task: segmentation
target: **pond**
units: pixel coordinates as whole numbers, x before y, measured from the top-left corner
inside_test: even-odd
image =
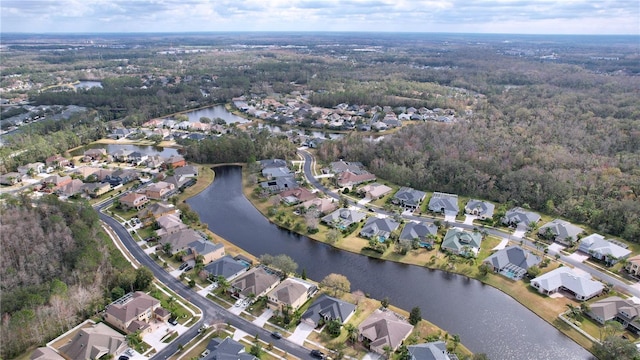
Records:
[[[72,151],[69,153],[73,156],[78,156],[83,154],[86,150],[99,148],[106,149],[107,153],[111,154],[119,150],[125,150],[138,151],[145,154],[150,155],[159,155],[163,157],[169,157],[173,155],[178,155],[178,150],[174,148],[166,148],[154,146],[150,146],[127,144],[90,144]]]
[[[239,116],[235,115],[227,110],[224,106],[221,105],[195,110],[183,113],[188,116],[190,122],[199,122],[201,117],[206,117],[212,120],[219,118],[223,119],[227,124],[236,123],[244,123],[249,122],[249,120]]]

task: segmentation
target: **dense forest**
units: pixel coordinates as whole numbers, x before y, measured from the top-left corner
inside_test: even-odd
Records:
[[[225,163],[250,162],[262,159],[278,158],[285,159],[293,159],[296,155],[296,147],[285,137],[280,138],[273,137],[267,130],[251,132],[237,131],[218,138],[204,140],[197,142],[190,141],[188,142],[180,141],[185,146],[183,149],[185,158],[189,161],[200,163],[214,164]]]
[[[123,289],[130,290],[147,288],[153,276],[147,269],[135,271],[102,231],[97,214],[87,202],[64,202],[53,196],[46,196],[39,200],[30,200],[26,195],[17,198],[5,197],[0,214],[0,256],[1,260],[0,277],[2,325],[1,330],[2,343],[1,358],[12,358],[33,346],[40,346],[102,309],[110,302],[113,289]]]

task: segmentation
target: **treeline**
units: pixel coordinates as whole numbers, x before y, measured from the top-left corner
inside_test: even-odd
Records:
[[[34,203],[27,195],[16,198],[6,197],[0,213],[0,260],[0,286],[2,293],[0,308],[2,315],[1,335],[3,340],[1,354],[2,358],[12,358],[35,346],[39,346],[61,334],[81,321],[103,309],[111,300],[111,288],[124,288],[128,290],[148,287],[153,277],[148,270],[134,271],[101,230],[98,215],[87,202],[62,202],[54,196],[46,196]]]
[[[211,164],[245,162],[273,158],[290,159],[296,156],[296,147],[285,137],[274,137],[266,130],[256,132],[245,132],[239,131],[217,138],[204,140],[197,142],[181,142],[184,146],[184,155],[187,160],[199,163],[209,163]]]
[[[52,92],[52,91],[39,93],[32,98],[34,105],[76,105],[96,109],[102,120],[111,120],[124,118],[128,116],[136,115],[137,123],[130,123],[129,126],[137,126],[151,118],[157,117],[184,110],[191,106],[201,106],[210,100],[203,97],[197,84],[180,83],[173,86],[151,86],[147,88],[142,88],[142,83],[139,78],[131,77],[120,77],[103,79],[103,88],[95,87],[88,89],[79,89],[75,92],[71,91]]]
[[[25,126],[18,132],[6,137],[4,144],[0,149],[0,172],[16,171],[17,167],[32,162],[43,162],[48,157],[54,154],[63,154],[69,149],[86,144],[104,137],[108,134],[106,124],[99,121],[95,111],[74,114],[68,119],[42,121]]]

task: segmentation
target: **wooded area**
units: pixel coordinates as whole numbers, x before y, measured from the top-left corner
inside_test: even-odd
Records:
[[[46,196],[36,202],[25,196],[17,198],[8,197],[0,210],[0,245],[1,250],[0,286],[2,290],[2,300],[0,310],[3,314],[1,332],[2,340],[1,357],[10,358],[22,353],[29,347],[41,345],[101,310],[111,301],[111,289],[117,287],[129,290],[148,287],[151,278],[146,278],[134,270],[114,246],[101,229],[97,213],[85,202],[64,202],[53,196]]]

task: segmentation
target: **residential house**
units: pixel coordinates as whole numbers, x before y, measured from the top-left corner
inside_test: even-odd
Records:
[[[322,218],[321,217],[321,221],[331,227],[337,228],[343,230],[350,226],[352,224],[360,222],[366,217],[365,213],[359,211],[342,208],[340,208]]]
[[[145,194],[149,199],[160,200],[164,198],[170,194],[176,189],[174,184],[162,181],[149,185],[145,189]]]
[[[129,160],[129,156],[135,151],[131,150],[125,149],[120,149],[116,151],[112,154],[112,155],[115,161],[122,162],[128,162]]]
[[[122,184],[126,184],[130,182],[139,178],[139,174],[136,170],[118,168],[109,172],[105,172],[104,177],[105,178],[100,181],[109,182],[112,186],[116,186]]]
[[[117,129],[113,129],[111,133],[108,137],[114,139],[118,140],[119,139],[126,138],[131,132],[131,131],[125,128],[115,128]]]
[[[292,205],[307,201],[316,198],[316,195],[307,189],[301,187],[299,188],[286,190],[280,193],[280,196],[285,204]]]
[[[363,172],[355,173],[347,170],[343,172],[336,174],[335,179],[336,177],[336,182],[338,187],[350,187],[361,184],[366,182],[375,181],[377,177],[373,174],[368,172]]]
[[[549,240],[553,240],[565,245],[571,245],[578,240],[578,236],[584,231],[582,228],[560,219],[554,219],[554,220],[545,224],[539,228],[538,233],[541,236]]]
[[[126,209],[134,209],[139,210],[143,208],[149,201],[149,200],[145,194],[143,194],[132,192],[130,192],[120,198],[119,201],[122,207]]]
[[[288,166],[286,161],[282,159],[269,159],[265,160],[261,160],[259,161],[261,169],[286,167]]]
[[[253,294],[257,298],[265,295],[280,283],[280,278],[276,275],[269,272],[263,267],[255,267],[236,278],[231,284],[230,293],[235,297],[241,299],[246,298]]]
[[[530,224],[537,224],[541,218],[539,214],[526,210],[520,207],[516,207],[507,211],[502,219],[502,223],[505,225],[515,227],[525,228],[530,226]]]
[[[210,340],[206,348],[202,354],[207,354],[201,357],[202,360],[258,360],[256,357],[247,352],[244,344],[234,340],[230,337],[224,338],[226,339],[217,338]]]
[[[111,184],[107,183],[98,182],[94,183],[85,183],[82,190],[88,195],[93,198],[96,198],[101,196],[105,194],[111,190]]]
[[[152,155],[147,158],[145,164],[147,167],[152,169],[156,169],[160,167],[164,164],[164,160],[161,156],[157,155]]]
[[[376,200],[381,198],[390,193],[393,189],[383,184],[376,183],[372,183],[363,186],[357,191],[362,195],[363,195],[365,199]]]
[[[196,183],[196,179],[192,177],[190,177],[179,175],[174,174],[174,175],[167,176],[167,177],[163,179],[163,181],[168,183],[173,184],[174,188],[177,189],[181,190],[194,185]]]
[[[85,186],[90,184],[84,184],[81,180],[77,179],[72,179],[70,182],[56,190],[55,193],[61,196],[67,197],[82,193]]]
[[[281,311],[285,308],[289,307],[295,311],[299,308],[317,291],[317,286],[302,280],[294,278],[287,278],[279,284],[267,294],[267,306],[274,310]]]
[[[455,254],[466,256],[477,256],[478,252],[479,252],[482,240],[482,234],[478,232],[468,232],[458,228],[451,228],[446,233],[440,248]]]
[[[44,190],[42,190],[46,192],[55,193],[63,187],[72,182],[72,178],[70,176],[66,176],[52,175],[43,180]]]
[[[323,294],[318,297],[301,317],[301,321],[316,328],[331,321],[338,321],[342,324],[346,323],[355,312],[356,308],[356,305],[329,296],[325,294]]]
[[[21,183],[26,175],[21,175],[20,173],[16,172],[10,172],[0,176],[0,184],[5,185],[11,186],[16,184]]]
[[[297,188],[300,186],[293,177],[278,177],[278,178],[260,183],[261,187],[273,193],[279,193],[286,190]]]
[[[437,235],[438,228],[435,224],[431,223],[421,222],[408,222],[404,227],[399,237],[399,241],[410,244],[414,241],[418,241],[420,247],[424,247],[429,249],[433,248],[434,242]]]
[[[22,175],[26,175],[33,176],[41,174],[46,172],[45,171],[46,167],[44,163],[40,162],[36,162],[34,163],[30,163],[26,165],[17,167],[17,172],[21,174]]]
[[[174,169],[179,167],[186,166],[186,161],[183,156],[179,155],[172,155],[164,161],[164,165],[168,168],[172,168]]]
[[[157,203],[153,203],[138,212],[138,217],[145,225],[149,225],[159,218],[165,215],[173,214],[177,214],[177,208],[172,204],[164,202],[159,202]]]
[[[444,341],[437,341],[433,342],[419,344],[407,346],[409,354],[409,360],[458,360],[457,355],[448,352],[446,344]]]
[[[66,359],[51,348],[47,347],[38,347],[30,356],[30,360],[66,360]]]
[[[370,239],[375,239],[382,242],[386,241],[390,237],[391,233],[397,229],[401,225],[397,222],[388,218],[369,217],[366,222],[359,234],[362,237]]]
[[[65,158],[60,155],[54,155],[49,157],[45,159],[45,164],[47,168],[61,168],[67,166],[70,164],[69,160]]]
[[[308,200],[300,205],[308,211],[318,211],[318,217],[324,214],[327,214],[331,212],[336,210],[338,205],[336,201],[332,198],[314,198],[316,199]]]
[[[293,175],[291,171],[288,167],[269,167],[262,170],[262,176],[269,180],[278,178],[283,177],[292,177]]]
[[[630,257],[627,261],[626,265],[625,266],[625,270],[630,274],[637,277],[640,275],[640,255],[635,255],[637,256]]]
[[[594,281],[588,273],[578,272],[566,266],[560,267],[531,280],[531,286],[538,290],[539,293],[550,295],[563,290],[573,294],[577,300],[585,301],[603,292],[604,285],[598,281]]]
[[[97,359],[111,355],[115,358],[115,356],[124,352],[128,347],[125,336],[103,323],[98,323],[88,327],[83,327],[78,330],[69,342],[61,346],[59,350],[66,358],[77,360],[90,360]]]
[[[482,220],[491,219],[493,215],[496,206],[492,203],[480,200],[470,199],[465,206],[465,214],[473,215]]]
[[[458,196],[454,194],[443,193],[439,192],[434,192],[430,200],[428,205],[428,209],[433,212],[440,213],[451,216],[456,216],[459,211],[458,200]]]
[[[182,261],[196,260],[198,256],[202,256],[203,264],[208,264],[212,262],[225,256],[225,250],[224,245],[219,243],[217,244],[210,241],[206,239],[199,239],[195,241],[190,243],[189,243],[185,251],[185,255],[182,257]]]
[[[158,217],[156,221],[158,228],[155,233],[159,236],[169,235],[188,228],[188,226],[183,223],[178,214],[172,213],[174,214],[168,214]]]
[[[591,257],[604,262],[609,266],[613,265],[621,259],[628,257],[631,253],[631,251],[627,249],[625,244],[605,240],[603,236],[595,233],[581,239],[578,250],[590,255]]]
[[[330,171],[335,174],[338,174],[347,171],[357,174],[363,173],[364,172],[368,172],[364,168],[363,164],[359,162],[346,162],[342,160],[330,163]]]
[[[198,176],[199,174],[198,169],[196,166],[190,165],[184,165],[186,166],[179,167],[174,169],[174,175],[177,176],[189,178],[194,178]]]
[[[486,258],[483,263],[490,265],[494,272],[500,273],[502,275],[515,280],[519,280],[523,278],[529,268],[537,265],[541,262],[541,258],[522,248],[514,245],[500,250]]]
[[[626,326],[630,323],[637,321],[640,314],[640,304],[636,303],[630,299],[623,299],[617,296],[612,296],[592,303],[589,307],[588,315],[602,325],[611,320],[615,320]]]
[[[165,246],[165,244],[170,244],[170,253],[174,254],[181,251],[185,251],[189,248],[191,244],[199,240],[204,240],[203,236],[198,232],[192,229],[187,228],[170,234],[166,234],[160,237],[158,241],[159,245]]]
[[[239,276],[248,270],[248,267],[228,255],[227,255],[204,266],[204,271],[207,272],[208,276],[213,278],[217,278],[220,276],[224,277],[228,282],[235,278]]]
[[[399,315],[389,310],[380,310],[376,310],[358,326],[359,337],[370,350],[383,355],[387,346],[393,351],[396,351],[406,338],[410,335],[414,327]]]
[[[148,158],[148,155],[139,151],[133,151],[129,156],[128,158],[128,162],[135,165],[140,165],[144,163],[145,163]]]
[[[401,187],[392,198],[392,203],[396,204],[408,209],[417,209],[426,196],[425,192],[417,190],[407,187]]]
[[[100,160],[107,157],[107,154],[106,149],[102,148],[96,148],[92,149],[89,149],[83,152],[83,160],[89,159],[87,160],[92,161]]]
[[[116,328],[128,334],[138,331],[145,332],[150,332],[151,330],[149,323],[156,318],[155,310],[160,308],[160,301],[142,292],[138,291],[136,292],[127,294],[122,298],[117,300],[106,308],[104,315],[104,320]]]

